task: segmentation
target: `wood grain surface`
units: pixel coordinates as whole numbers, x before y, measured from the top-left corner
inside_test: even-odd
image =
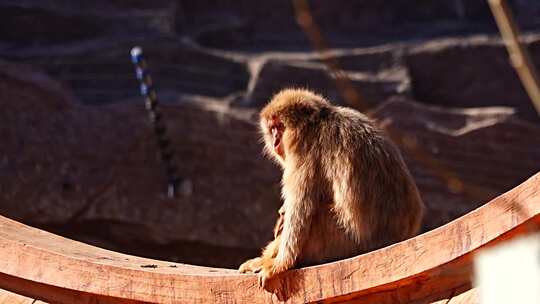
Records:
[[[142,258],[118,253],[94,247],[33,228],[4,217],[0,217],[0,288],[28,297],[54,303],[129,303],[146,302],[169,303],[275,303],[283,301],[290,303],[307,303],[311,302],[334,303],[340,302],[361,303],[434,303],[446,299],[451,301],[462,293],[465,300],[455,303],[475,303],[476,298],[471,296],[477,294],[471,286],[472,274],[472,259],[477,250],[535,229],[540,222],[540,174],[536,174],[525,182],[481,207],[450,223],[411,239],[365,254],[336,262],[289,271],[282,277],[284,289],[282,298],[259,288],[256,275],[240,274],[234,270],[203,267]]]

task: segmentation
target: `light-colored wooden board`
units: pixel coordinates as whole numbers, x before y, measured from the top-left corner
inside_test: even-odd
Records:
[[[478,292],[478,288],[473,288],[451,298],[448,304],[479,304]]]
[[[448,224],[409,240],[346,260],[289,271],[284,277],[284,299],[260,289],[255,275],[239,274],[233,270],[194,266],[141,258],[105,250],[60,237],[0,216],[0,287],[26,296],[59,303],[134,303],[139,302],[180,303],[275,303],[285,300],[289,303],[323,302],[386,303],[431,303],[444,298],[444,294],[470,284],[472,276],[472,257],[479,249],[533,230],[540,221],[540,174],[536,174],[527,181],[483,206]]]
[[[10,292],[6,290],[0,289],[0,304],[42,304],[47,303],[42,301],[41,301],[30,298],[14,293]]]

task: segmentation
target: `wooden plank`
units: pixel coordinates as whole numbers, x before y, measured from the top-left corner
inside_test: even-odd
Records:
[[[0,289],[0,304],[42,304],[46,303],[38,300],[37,300],[13,293],[3,289]]]
[[[374,303],[371,299],[394,298],[403,303],[426,302],[428,298],[470,284],[472,255],[480,248],[527,232],[540,222],[540,174],[536,174],[527,181],[483,206],[450,223],[412,239],[369,253],[337,262],[289,271],[284,277],[285,297],[280,299],[275,295],[259,289],[256,275],[239,274],[233,270],[202,267],[141,258],[105,250],[60,237],[0,216],[0,287],[27,296],[59,303],[83,302],[124,303],[146,302],[171,303],[274,303],[286,300],[290,303],[324,302],[329,303],[352,301],[359,303]]]
[[[479,303],[478,290],[477,288],[473,288],[451,298],[448,304],[477,304]]]

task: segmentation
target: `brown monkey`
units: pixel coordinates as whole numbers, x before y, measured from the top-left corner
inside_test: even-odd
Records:
[[[268,290],[270,279],[283,272],[294,267],[321,263],[349,257],[385,246],[413,236],[419,232],[424,206],[416,186],[397,148],[368,117],[350,108],[334,106],[322,97],[307,90],[297,89],[287,89],[276,94],[260,113],[260,125],[263,135],[266,153],[274,158],[283,168],[282,185],[283,209],[275,229],[275,239],[265,248],[261,257],[249,260],[240,266],[240,272],[259,272],[259,283]]]

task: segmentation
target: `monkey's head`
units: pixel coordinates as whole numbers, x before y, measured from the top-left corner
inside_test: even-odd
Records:
[[[321,96],[305,89],[285,89],[274,95],[271,100],[262,110],[260,114],[260,126],[265,146],[265,152],[269,155],[274,157],[279,163],[283,164],[289,151],[298,140],[302,130],[308,126],[316,124],[319,122],[323,113],[328,113],[332,105]]]

